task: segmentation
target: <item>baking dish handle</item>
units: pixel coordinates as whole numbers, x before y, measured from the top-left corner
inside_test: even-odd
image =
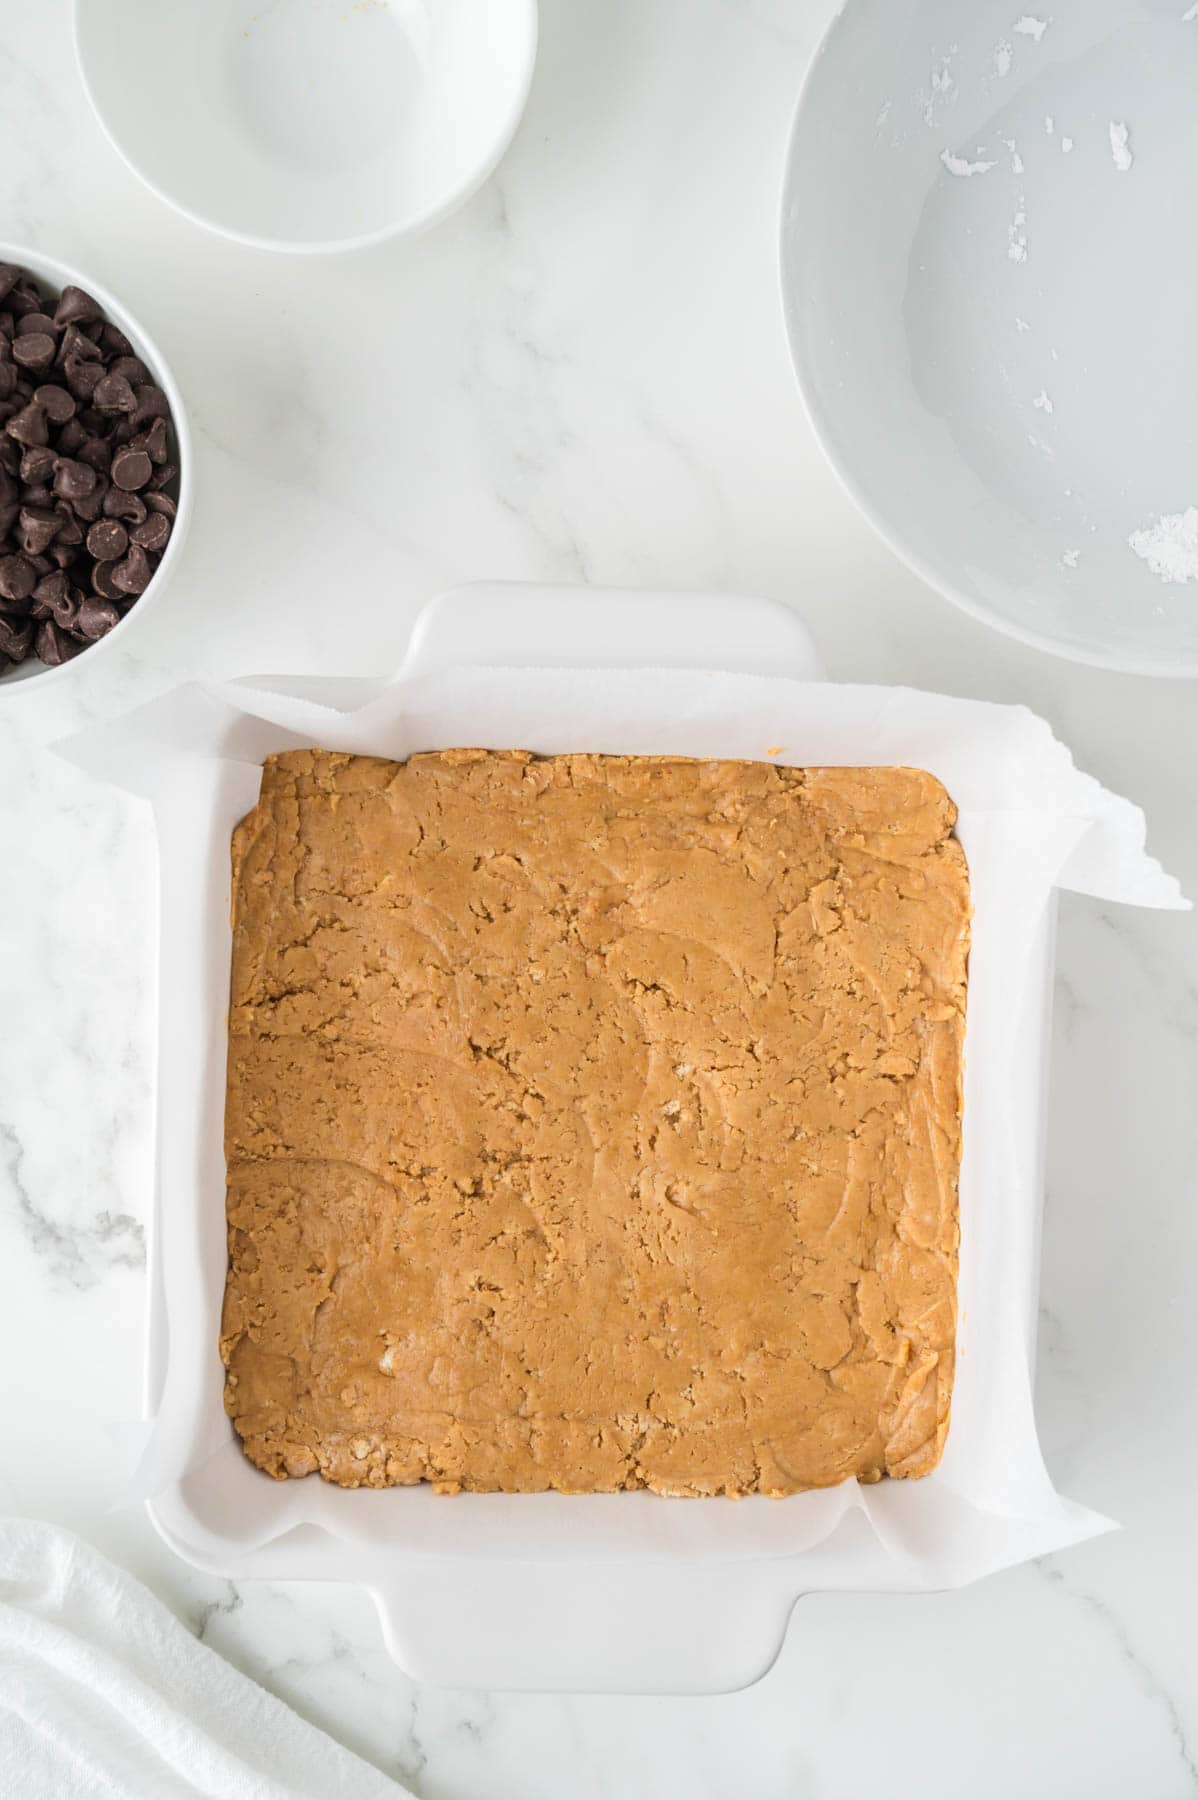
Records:
[[[432,1685],[510,1691],[697,1695],[733,1692],[752,1684],[769,1670],[780,1651],[800,1581],[789,1584],[774,1561],[628,1564],[601,1562],[570,1564],[457,1559],[448,1573],[444,1558],[414,1563],[382,1585],[370,1584],[389,1653],[409,1676]]]
[[[819,680],[824,673],[808,631],[794,610],[775,601],[734,596],[511,583],[477,583],[450,590],[427,603],[417,618],[401,673],[405,677],[430,674],[451,666],[685,668]]]

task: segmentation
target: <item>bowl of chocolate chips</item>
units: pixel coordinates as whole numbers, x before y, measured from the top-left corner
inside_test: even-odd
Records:
[[[0,692],[59,673],[82,654],[119,640],[160,594],[181,547],[190,509],[190,449],[182,405],[174,380],[153,343],[119,303],[95,283],[42,254],[0,244]]]

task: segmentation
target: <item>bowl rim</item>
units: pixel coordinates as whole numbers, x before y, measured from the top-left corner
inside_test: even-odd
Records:
[[[89,75],[81,38],[81,20],[87,0],[72,0],[72,36],[76,65],[87,99],[104,135],[123,163],[159,201],[183,218],[221,238],[252,249],[281,254],[320,256],[343,254],[370,248],[396,237],[416,237],[442,221],[472,197],[491,176],[510,147],[526,109],[537,58],[539,39],[539,0],[506,0],[522,20],[526,47],[524,60],[501,124],[487,150],[452,188],[420,211],[367,232],[329,239],[295,240],[243,231],[192,207],[170,194],[128,151],[99,103]]]
[[[175,523],[164,554],[143,594],[112,630],[67,662],[56,666],[42,665],[30,674],[13,677],[8,671],[0,680],[0,704],[6,703],[22,692],[41,688],[52,679],[78,675],[81,666],[116,641],[158,598],[177,561],[189,528],[193,494],[191,437],[183,400],[169,363],[138,319],[103,285],[76,268],[34,247],[0,240],[0,261],[16,264],[46,285],[57,285],[59,291],[68,284],[80,285],[98,301],[109,319],[122,330],[151,369],[168,398],[179,461],[179,494]]]
[[[1074,663],[1126,675],[1183,681],[1198,680],[1198,665],[1181,667],[1167,660],[1078,645],[1004,618],[983,602],[962,591],[949,572],[911,545],[900,528],[884,515],[854,473],[851,457],[844,450],[831,415],[817,393],[814,373],[802,356],[793,321],[787,278],[788,239],[795,210],[795,191],[799,136],[824,57],[860,0],[841,0],[819,38],[803,74],[784,147],[776,270],[786,341],[799,395],[814,436],[835,476],[864,519],[896,558],[937,593],[977,621],[1015,641]]]

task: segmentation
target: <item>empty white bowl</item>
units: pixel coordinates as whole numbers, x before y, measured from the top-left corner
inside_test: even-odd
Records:
[[[47,683],[93,667],[96,659],[114,646],[128,647],[130,637],[161,598],[181,555],[191,520],[193,485],[191,441],[182,397],[168,364],[140,324],[110,292],[84,272],[24,246],[0,242],[0,262],[19,265],[56,297],[66,285],[78,285],[94,297],[110,321],[119,327],[168,399],[179,469],[177,510],[171,536],[147,587],[115,627],[68,662],[50,667],[31,657],[0,674],[0,695],[9,698],[42,690]]]
[[[75,0],[75,42],[83,80],[103,127],[126,162],[159,196],[196,222],[255,247],[304,252],[345,250],[428,226],[466,199],[493,170],[514,134],[525,104],[536,53],[537,0]]]
[[[1161,675],[1198,674],[1198,251],[1198,8],[1183,0],[1058,0],[1023,11],[1009,0],[850,0],[834,22],[807,78],[790,145],[782,225],[782,269],[787,322],[801,387],[822,444],[867,516],[904,560],[963,608],[1016,637],[1085,662]]]

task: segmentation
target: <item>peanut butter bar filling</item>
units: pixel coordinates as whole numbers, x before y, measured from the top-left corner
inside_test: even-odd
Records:
[[[844,1480],[924,1476],[937,1464],[948,1429],[955,1339],[962,1060],[969,919],[968,874],[949,797],[931,775],[904,768],[824,769],[666,758],[450,751],[404,762],[300,750],[267,761],[260,800],[233,837],[233,953],[226,1125],[229,1255],[222,1337],[227,1409],[250,1460],[275,1478],[318,1473],[344,1486],[432,1483],[445,1490],[594,1492],[646,1487],[666,1496],[787,1494]]]

